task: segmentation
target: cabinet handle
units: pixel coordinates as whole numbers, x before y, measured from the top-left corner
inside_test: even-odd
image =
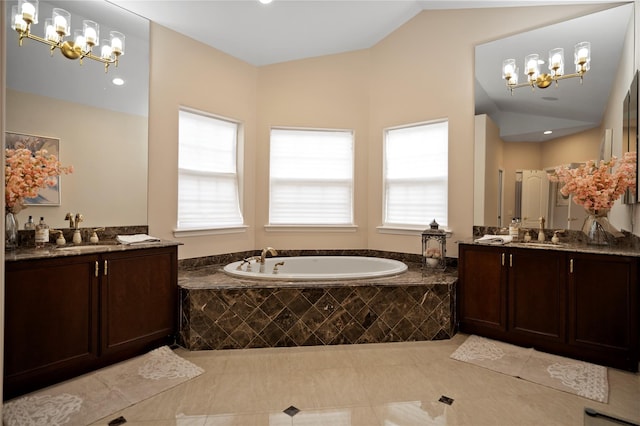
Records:
[[[108,273],[108,263],[106,259],[104,262],[104,266],[103,275],[105,275],[105,277]]]
[[[511,257],[513,257],[511,253],[509,256],[509,266],[512,267],[513,265],[513,260],[512,262],[513,258]]]
[[[95,261],[95,277],[98,277],[99,275],[99,265],[98,261]]]
[[[505,264],[505,253],[502,253],[501,260],[502,266],[506,265]]]
[[[572,259],[570,259],[570,273],[573,273],[574,265],[574,260]]]

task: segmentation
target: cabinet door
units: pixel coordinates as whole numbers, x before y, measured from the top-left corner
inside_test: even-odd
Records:
[[[173,247],[155,249],[133,250],[122,253],[111,253],[103,255],[102,260],[101,307],[101,356],[105,357],[105,362],[113,362],[115,358],[128,357],[145,351],[155,346],[170,343],[176,331],[177,321],[178,292],[177,283],[177,249]]]
[[[603,363],[637,371],[638,353],[638,324],[637,259],[619,256],[574,254],[569,257],[569,344],[588,352]],[[622,365],[619,360],[624,360]]]
[[[72,256],[57,259],[6,262],[5,290],[4,367],[4,397],[7,398],[63,380],[88,371],[97,357],[98,303],[98,280],[96,276],[97,256]]]
[[[480,334],[490,337],[501,337],[506,331],[506,275],[503,265],[507,255],[507,249],[500,247],[490,247],[461,244],[459,248],[459,285],[458,299],[460,327],[463,332]]]
[[[532,249],[515,249],[509,255],[509,272],[508,285],[509,301],[508,305],[509,331],[517,339],[521,339],[531,345],[548,342],[564,343],[566,336],[566,268],[565,256],[562,252]]]

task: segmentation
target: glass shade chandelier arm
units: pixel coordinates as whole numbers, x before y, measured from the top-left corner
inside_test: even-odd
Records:
[[[31,33],[31,25],[37,23],[38,0],[20,0],[17,6],[12,7],[11,21],[12,27],[19,35],[19,45],[22,46],[23,39],[27,38],[50,46],[51,56],[57,48],[67,58],[73,60],[78,59],[81,65],[84,57],[105,64],[105,73],[110,65],[114,63],[117,68],[120,55],[124,55],[124,47],[125,37],[121,32],[111,31],[109,40],[103,40],[100,56],[93,54],[92,49],[99,44],[99,26],[95,21],[83,20],[83,29],[74,31],[74,40],[63,40],[70,32],[70,23],[71,17],[70,13],[62,9],[54,8],[52,18],[45,19],[44,38]]]

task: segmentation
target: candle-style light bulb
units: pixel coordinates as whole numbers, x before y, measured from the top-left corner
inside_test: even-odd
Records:
[[[59,36],[54,27],[53,20],[52,18],[47,18],[45,21],[44,30],[45,28],[45,39],[52,42],[57,43],[59,40]]]
[[[20,33],[24,32],[27,28],[27,24],[24,20],[21,13],[19,13],[17,5],[12,6],[12,10],[11,17],[12,15],[11,24],[11,28]]]
[[[22,17],[25,22],[29,24],[38,24],[38,16],[39,0],[19,0],[18,5],[18,10]]]
[[[125,37],[122,33],[115,31],[111,31],[110,34],[111,39],[110,46],[111,44],[112,53],[117,56],[124,55],[125,41]]]
[[[86,44],[91,47],[95,46],[99,44],[99,24],[93,21],[87,20],[83,20],[83,34],[85,38]]]
[[[561,48],[554,48],[549,53],[549,63],[548,67],[552,74],[554,76],[558,77],[564,74],[564,50]]]
[[[574,57],[574,61],[576,69],[576,72],[582,72],[586,71],[590,69],[590,56],[591,48],[589,42],[582,42],[575,45]]]
[[[62,38],[70,34],[71,17],[70,13],[63,9],[58,8],[54,8],[53,11],[52,16],[54,28],[55,30],[60,36]]]

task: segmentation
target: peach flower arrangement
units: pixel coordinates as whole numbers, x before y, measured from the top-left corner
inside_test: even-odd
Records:
[[[56,177],[62,174],[68,174],[73,172],[73,166],[63,167],[55,155],[51,155],[44,149],[33,153],[28,149],[6,149],[5,182],[5,202],[6,210],[16,214],[24,207],[25,198],[36,198],[40,189],[56,185],[57,181]]]
[[[573,194],[572,201],[582,206],[591,214],[598,215],[608,212],[612,207],[615,201],[628,189],[636,189],[636,165],[637,157],[635,152],[626,152],[619,161],[615,156],[608,161],[601,161],[597,163],[592,159],[579,167],[572,169],[565,165],[557,168],[553,174],[549,177],[551,181],[564,182],[561,193],[566,196]]]

